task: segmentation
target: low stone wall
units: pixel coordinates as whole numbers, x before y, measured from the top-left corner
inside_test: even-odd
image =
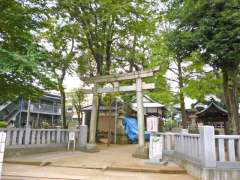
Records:
[[[11,149],[32,148],[49,148],[53,147],[66,146],[68,142],[69,138],[69,134],[70,130],[68,129],[59,129],[61,128],[53,129],[32,129],[30,127],[26,128],[10,128],[0,129],[0,132],[6,132],[6,149]],[[76,144],[81,147],[86,147],[87,141],[87,126],[80,126],[79,129],[75,129],[74,132],[75,132],[75,136]]]
[[[184,130],[180,133],[171,133],[173,134],[165,133],[163,134],[164,140],[164,152],[165,158],[169,159],[174,161],[187,170],[188,173],[194,177],[200,180],[240,180],[240,135],[214,135],[214,127],[210,126],[204,126],[199,128],[199,134],[191,134]]]
[[[201,163],[194,162],[190,160],[183,159],[182,160],[180,155],[166,155],[165,158],[167,160],[173,161],[186,170],[188,174],[189,174],[197,179],[202,180],[239,180],[240,178],[240,167],[238,168],[204,168],[199,164]]]
[[[14,157],[18,157],[24,155],[31,155],[41,153],[51,152],[62,151],[66,150],[66,146],[60,145],[54,145],[56,146],[42,147],[32,147],[24,148],[10,149],[6,149],[5,152],[4,158]]]

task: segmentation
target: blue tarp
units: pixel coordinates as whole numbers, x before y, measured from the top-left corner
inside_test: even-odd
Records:
[[[138,124],[137,119],[132,117],[126,116],[125,116],[123,120],[123,123],[125,131],[129,139],[133,142],[137,142],[138,138]],[[145,139],[149,139],[149,133],[147,132],[145,132]]]

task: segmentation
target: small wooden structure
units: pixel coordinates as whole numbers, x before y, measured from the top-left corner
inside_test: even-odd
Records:
[[[117,122],[115,120],[116,112],[118,115],[118,111],[121,111],[121,109],[126,109],[127,107],[128,113],[122,110],[122,112],[123,117],[128,114],[129,115],[136,116],[137,119],[137,109],[138,111],[137,104],[137,99],[133,97],[133,101],[128,106],[122,101],[118,101],[116,107],[116,102],[113,103],[111,109],[111,113],[108,107],[101,105],[99,107],[98,119],[97,128],[97,132],[103,133],[105,134],[108,132],[109,128],[111,132],[115,134],[117,130],[115,132],[115,126]],[[160,120],[162,120],[163,114],[166,110],[165,106],[153,100],[149,97],[147,95],[143,95],[143,106],[144,118],[146,122],[146,117],[152,116],[152,115],[156,116]],[[89,105],[84,107],[80,110],[86,115],[86,125],[90,126],[90,121],[91,115],[92,105]],[[122,121],[118,123],[122,123]]]
[[[221,107],[212,99],[210,103],[206,108],[201,111],[197,113],[196,114],[197,118],[197,122],[198,124],[209,125],[214,126],[215,130],[221,133],[224,129],[224,132],[226,132],[226,123],[228,120],[228,111]]]

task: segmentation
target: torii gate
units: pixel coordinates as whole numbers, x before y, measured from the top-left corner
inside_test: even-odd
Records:
[[[90,126],[90,132],[88,148],[93,149],[96,147],[96,136],[98,108],[99,100],[98,93],[124,92],[135,91],[136,91],[137,99],[137,108],[138,130],[138,148],[136,154],[140,154],[144,153],[145,142],[144,135],[144,121],[143,98],[143,90],[147,90],[156,88],[154,83],[150,83],[146,84],[142,82],[142,78],[150,77],[154,75],[155,72],[159,71],[159,67],[157,67],[149,70],[122,74],[116,74],[103,76],[91,77],[82,77],[81,80],[93,83],[94,85],[95,86],[91,90],[83,89],[83,92],[87,94],[93,94],[92,106]],[[135,79],[136,83],[129,86],[119,86],[119,82],[125,80],[132,80]],[[113,87],[98,87],[99,82],[100,83],[113,83]]]

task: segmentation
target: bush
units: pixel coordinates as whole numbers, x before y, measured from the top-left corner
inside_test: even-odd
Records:
[[[43,122],[42,125],[43,130],[44,129],[48,129],[49,127],[49,123],[47,122]]]
[[[174,128],[177,127],[177,121],[175,120],[170,120],[170,119],[164,122],[166,123],[164,124],[166,132],[167,131],[171,131],[173,127]]]
[[[6,121],[2,120],[0,120],[0,128],[6,128],[8,124]]]

